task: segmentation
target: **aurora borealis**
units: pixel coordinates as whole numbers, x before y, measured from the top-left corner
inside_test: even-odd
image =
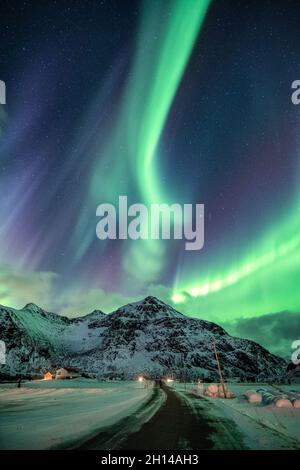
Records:
[[[300,336],[295,329],[295,320],[300,310],[300,200],[299,185],[300,139],[300,108],[291,102],[291,83],[300,77],[300,64],[297,58],[300,35],[297,20],[300,10],[298,2],[270,1],[182,0],[90,1],[73,4],[65,0],[37,6],[34,2],[11,2],[1,6],[0,79],[6,82],[8,104],[0,106],[0,303],[20,307],[31,300],[50,310],[68,314],[87,313],[95,308],[108,310],[150,294],[177,306],[181,312],[222,323],[234,334],[242,324],[242,334],[256,339],[252,320],[265,321],[269,314],[273,322],[287,310],[293,326],[267,340],[266,346],[287,356],[289,343]],[[205,246],[200,252],[185,252],[184,241],[119,240],[99,241],[96,236],[96,207],[103,202],[115,204],[120,195],[127,195],[130,203],[205,203]]]

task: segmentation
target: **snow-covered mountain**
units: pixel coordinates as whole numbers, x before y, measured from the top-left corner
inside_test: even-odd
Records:
[[[272,354],[255,342],[230,336],[224,329],[214,323],[188,317],[154,297],[148,297],[141,301],[124,306],[109,314],[97,310],[88,315],[71,319],[45,311],[32,303],[19,310],[0,306],[0,338],[6,343],[7,353],[5,365],[0,366],[1,377],[22,375],[33,376],[62,366],[75,368],[89,376],[131,378],[140,373],[151,376],[159,376],[170,374],[183,378],[199,378],[214,379],[217,375],[217,366],[213,351],[213,342],[218,349],[225,377],[230,378],[261,380],[282,375],[286,367],[284,360]]]

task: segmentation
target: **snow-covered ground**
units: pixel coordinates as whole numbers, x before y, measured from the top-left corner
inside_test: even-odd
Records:
[[[227,384],[229,390],[233,391],[236,397],[233,399],[211,398],[207,397],[201,400],[192,395],[196,388],[196,384],[190,384],[175,383],[171,386],[186,400],[190,400],[194,409],[201,408],[201,414],[205,413],[212,421],[216,423],[216,428],[220,422],[223,427],[223,431],[226,432],[226,422],[233,422],[238,430],[246,447],[252,449],[273,449],[300,448],[300,409],[291,409],[277,408],[272,404],[268,405],[260,404],[250,404],[242,398],[245,391],[264,387],[271,391],[278,391],[278,389],[268,385],[261,384],[257,385],[244,383],[240,384],[232,383]],[[296,391],[300,394],[300,385],[297,384],[279,387],[283,391]],[[216,449],[221,447],[217,431],[215,437]]]
[[[27,382],[18,390],[15,384],[0,384],[0,449],[45,449],[59,447],[64,447],[85,437],[90,436],[134,413],[150,399],[153,391],[153,383],[149,383],[146,389],[143,383],[114,381],[108,382],[99,382],[87,379],[77,379],[65,381],[37,381]]]
[[[33,381],[24,383],[19,390],[15,384],[0,384],[0,449],[34,449],[67,448],[75,447],[117,424],[117,428],[125,426],[125,433],[135,433],[160,407],[164,401],[165,393],[158,389],[154,392],[153,383],[149,382],[145,388],[145,383],[117,381],[99,382],[95,380],[79,378],[74,380],[48,381]],[[199,418],[199,423],[203,420],[208,426],[211,440],[215,449],[291,449],[300,448],[300,409],[280,409],[272,405],[250,404],[242,398],[246,390],[258,388],[253,384],[227,384],[229,389],[234,392],[236,398],[229,400],[218,398],[200,398],[194,394],[195,384],[184,384],[175,382],[169,385]],[[282,386],[283,391],[292,390],[300,391],[300,385]],[[270,390],[277,390],[265,385]]]

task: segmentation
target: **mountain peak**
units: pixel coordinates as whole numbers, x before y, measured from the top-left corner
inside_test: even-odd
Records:
[[[59,315],[55,313],[50,312],[46,310],[45,310],[36,304],[32,302],[31,302],[27,304],[19,311],[27,311],[33,314],[38,314],[39,316],[46,317],[60,317],[62,321],[64,321],[68,320],[67,318],[61,315]]]
[[[159,299],[153,296],[148,296],[142,300],[134,303],[131,303],[120,308],[114,313],[118,316],[140,319],[141,320],[153,320],[165,318],[184,318],[185,316],[176,310]]]
[[[43,309],[36,304],[31,302],[27,304],[21,309],[24,310],[37,311],[39,312],[43,310]]]
[[[143,304],[158,305],[167,305],[162,301],[157,298],[158,297],[152,296],[148,296],[139,302]]]
[[[91,312],[85,315],[78,317],[77,316],[77,320],[84,320],[88,319],[90,320],[96,318],[96,319],[103,318],[107,315],[102,311],[98,309],[96,309]]]
[[[98,309],[96,309],[94,310],[85,316],[98,315],[105,315],[105,314],[102,310]]]

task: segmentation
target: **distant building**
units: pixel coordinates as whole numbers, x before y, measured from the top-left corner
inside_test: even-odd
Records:
[[[61,368],[56,371],[55,379],[57,380],[62,379],[71,379],[79,377],[81,374],[77,371],[73,369],[67,368]]]
[[[48,372],[44,374],[44,380],[52,380],[53,378],[52,374],[49,372]]]

